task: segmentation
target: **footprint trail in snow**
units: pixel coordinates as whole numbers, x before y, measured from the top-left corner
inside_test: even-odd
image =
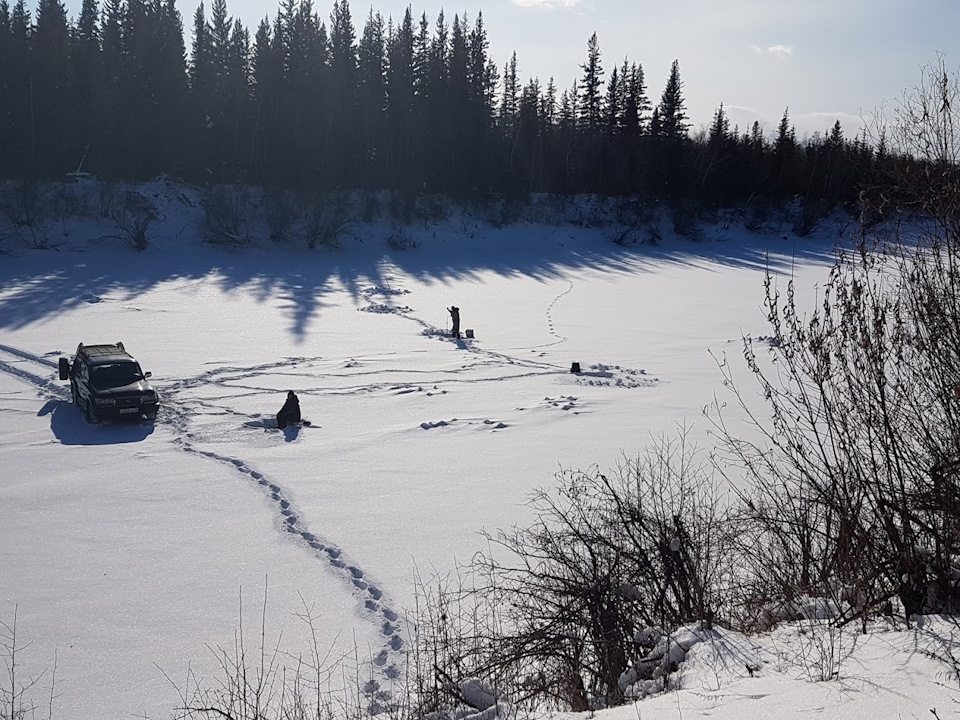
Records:
[[[383,637],[383,644],[371,660],[374,671],[364,690],[373,706],[382,707],[390,703],[389,693],[380,688],[401,676],[405,660],[404,651],[403,629],[399,613],[393,610],[382,591],[360,566],[350,561],[343,549],[314,529],[309,528],[281,485],[252,467],[242,459],[200,448],[195,443],[196,439],[189,427],[188,414],[181,409],[170,407],[162,419],[174,429],[176,434],[174,441],[183,451],[229,466],[245,480],[256,484],[268,498],[276,515],[276,526],[327,565],[346,583],[357,600],[359,612],[378,628]],[[193,386],[187,381],[184,386]]]

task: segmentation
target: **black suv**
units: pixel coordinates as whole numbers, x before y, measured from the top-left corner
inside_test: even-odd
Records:
[[[59,359],[59,379],[70,381],[72,402],[83,411],[88,422],[97,423],[104,419],[155,419],[159,406],[157,394],[147,379],[151,376],[150,372],[144,373],[136,360],[126,352],[122,343],[113,344],[79,345],[72,363],[65,356]]]

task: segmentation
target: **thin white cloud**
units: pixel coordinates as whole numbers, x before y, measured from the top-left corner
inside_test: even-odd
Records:
[[[581,0],[511,0],[514,4],[522,7],[543,8],[551,9],[554,8],[572,8],[579,4]]]
[[[786,59],[792,56],[793,51],[793,47],[779,44],[766,47],[751,46],[752,51],[759,55],[769,55],[783,59]]]
[[[862,130],[865,124],[869,123],[868,116],[859,116],[846,112],[809,112],[790,117],[790,121],[794,126],[800,138],[807,139],[817,135],[824,137],[828,135],[835,122],[839,120],[845,138],[852,141]]]

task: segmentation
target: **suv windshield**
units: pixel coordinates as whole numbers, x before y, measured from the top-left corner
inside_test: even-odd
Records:
[[[102,389],[121,387],[144,379],[139,365],[135,362],[118,362],[118,363],[98,365],[94,366],[91,371],[91,382],[96,387]]]

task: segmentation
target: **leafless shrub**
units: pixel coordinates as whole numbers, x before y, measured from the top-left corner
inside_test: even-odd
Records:
[[[489,548],[477,555],[467,569],[467,581],[433,599],[432,616],[442,618],[445,631],[428,637],[427,645],[438,659],[447,687],[457,687],[467,674],[484,678],[519,702],[532,701],[538,706],[578,711],[624,702],[621,676],[647,654],[635,641],[639,629],[652,626],[671,628],[698,620],[707,628],[722,607],[724,514],[711,473],[697,461],[698,453],[686,443],[684,432],[677,441],[659,440],[644,457],[624,461],[607,475],[596,469],[560,472],[556,489],[538,491],[530,502],[537,518],[530,526],[488,535]]]
[[[410,224],[414,217],[414,212],[417,200],[416,192],[408,189],[391,191],[389,199],[391,216],[396,219],[405,224]]]
[[[915,226],[897,225],[904,234],[882,244],[870,244],[865,230],[857,234],[855,247],[840,253],[814,309],[797,306],[792,280],[782,290],[771,275],[767,279],[765,303],[771,333],[760,343],[746,337],[743,355],[764,399],[763,413],[747,397],[722,359],[725,382],[759,440],[748,442],[723,426],[721,403],[713,410],[731,469],[750,485],[743,498],[747,526],[741,536],[752,540],[753,553],[743,555],[753,567],[755,596],[788,605],[802,595],[835,600],[840,624],[860,616],[865,630],[867,616],[896,599],[907,618],[929,612],[952,612],[960,608],[960,522],[960,294],[960,194],[956,164],[960,130],[952,100],[957,96],[956,81],[940,66],[901,107],[900,124],[889,133],[903,146],[926,155],[905,160],[899,173],[887,178],[877,197],[893,197],[914,209]]]
[[[689,201],[677,203],[672,209],[671,217],[674,231],[678,236],[686,238],[690,240],[698,241],[702,240],[702,231],[699,218],[699,209],[695,202]]]
[[[746,221],[744,226],[752,232],[761,233],[775,233],[779,230],[780,222],[777,214],[777,210],[772,200],[763,196],[755,196],[750,198],[745,208]]]
[[[931,247],[871,249],[864,247],[839,259],[823,289],[819,310],[797,308],[790,282],[784,299],[768,277],[766,304],[771,329],[770,342],[744,341],[746,363],[760,385],[769,417],[756,415],[725,366],[725,379],[763,442],[746,442],[722,431],[732,463],[751,483],[744,506],[753,526],[742,536],[755,538],[753,555],[760,591],[789,603],[797,593],[847,600],[840,622],[875,609],[897,595],[908,617],[916,613],[948,611],[958,606],[955,553],[960,551],[960,529],[955,519],[960,508],[959,462],[960,420],[953,392],[960,376],[960,304],[951,284],[960,280],[955,244],[949,242]]]
[[[795,659],[799,666],[807,675],[808,679],[814,682],[825,682],[839,679],[844,661],[852,648],[844,646],[844,628],[834,623],[814,619],[799,623],[796,627],[798,633],[799,649]]]
[[[267,601],[265,591],[258,635],[253,642],[245,635],[242,596],[239,623],[232,646],[208,646],[217,666],[216,674],[212,677],[198,676],[190,667],[183,682],[175,681],[165,672],[165,677],[178,695],[179,702],[174,711],[175,720],[211,719],[252,720],[337,720],[370,716],[368,710],[361,704],[364,694],[358,669],[351,678],[346,658],[332,656],[322,645],[315,628],[316,616],[306,607],[301,617],[307,625],[310,641],[308,650],[304,653],[291,654],[282,648],[280,636],[269,640],[266,609]],[[345,693],[340,681],[352,686],[354,694]]]
[[[411,236],[409,230],[406,226],[396,223],[392,225],[391,234],[387,237],[386,242],[389,248],[396,251],[402,252],[417,248],[421,244]]]
[[[450,212],[450,201],[447,197],[437,194],[425,194],[417,197],[414,211],[417,217],[423,220],[432,221],[437,221],[442,220],[448,216]]]
[[[297,217],[297,210],[295,201],[287,191],[279,188],[270,188],[264,191],[264,212],[270,235],[270,240],[274,242],[283,242],[288,239]]]
[[[151,240],[149,229],[154,220],[153,216],[149,214],[138,214],[131,212],[124,212],[117,220],[117,224],[125,241],[133,248],[138,251],[144,251],[149,247]]]
[[[213,244],[233,246],[241,246],[249,244],[251,240],[248,230],[250,200],[248,187],[233,185],[218,185],[208,189],[203,193],[201,201],[205,214],[205,233],[207,241]]]
[[[93,197],[95,192],[95,182],[87,178],[78,178],[72,181],[52,183],[46,187],[45,200],[48,214],[59,221],[74,217],[84,217],[92,214]]]
[[[43,223],[45,219],[44,202],[42,189],[39,184],[25,181],[5,182],[0,187],[0,212],[13,226],[21,228],[32,228],[37,227]]]
[[[304,213],[305,217],[304,232],[309,249],[313,249],[319,246],[329,249],[337,249],[341,247],[343,237],[349,228],[350,224],[346,198],[338,195],[328,197],[322,196],[312,196],[306,201]]]
[[[19,234],[21,238],[25,238],[31,247],[38,250],[47,250],[58,246],[62,243],[52,241],[50,233],[50,227],[46,222],[38,225],[33,225],[20,229]]]
[[[497,601],[496,593],[479,591],[478,583],[488,590],[488,578],[478,578],[473,570],[463,570],[447,575],[434,575],[427,579],[418,575],[415,579],[415,595],[413,635],[408,645],[412,648],[408,658],[408,686],[412,717],[440,716],[445,710],[465,703],[460,690],[462,681],[472,677],[479,677],[505,693],[516,688],[516,679],[508,676],[511,666],[500,663],[497,656],[500,645],[497,640],[502,630],[504,606]]]
[[[111,191],[113,198],[112,212],[114,221],[119,232],[119,237],[136,250],[143,251],[149,247],[151,241],[150,232],[150,227],[157,219],[157,211],[151,202],[138,192],[128,189],[117,188],[115,193]]]
[[[125,192],[124,186],[118,182],[108,181],[98,182],[98,211],[99,217],[103,218],[114,219],[118,217],[123,206],[122,198]]]
[[[826,204],[818,200],[809,198],[804,198],[797,208],[796,215],[793,221],[792,230],[798,237],[807,237],[814,233],[821,224],[825,218],[827,213],[827,208]]]
[[[360,201],[360,215],[363,221],[368,223],[372,222],[380,217],[381,209],[380,197],[377,193],[370,191],[364,191],[361,196]]]
[[[884,107],[874,113],[874,120],[869,133],[874,143],[884,148],[884,152],[894,160],[885,166],[891,169],[887,174],[875,179],[877,186],[869,195],[872,208],[888,217],[898,214],[912,221],[913,232],[931,240],[960,237],[960,72],[947,67],[944,56],[938,55],[934,61],[922,68],[920,82],[905,92],[889,114]]]
[[[613,229],[609,236],[611,242],[620,246],[625,247],[645,243],[648,236],[647,231],[639,222],[634,222],[630,224],[617,226]]]
[[[4,672],[0,682],[0,720],[24,720],[38,718],[49,720],[53,717],[53,703],[56,697],[56,681],[57,663],[55,658],[49,673],[50,679],[49,690],[45,691],[47,695],[47,706],[45,714],[38,704],[39,699],[38,695],[45,690],[40,686],[48,671],[43,671],[39,675],[24,677],[22,670],[22,654],[27,647],[18,636],[17,609],[15,607],[11,624],[0,620],[0,655],[3,659]]]
[[[653,210],[651,205],[637,197],[619,197],[613,199],[613,212],[616,224],[628,226],[636,225],[653,220]]]
[[[917,640],[916,649],[922,655],[940,663],[943,668],[941,675],[952,684],[960,686],[960,621],[954,616],[940,616],[932,618],[922,618],[917,625]],[[944,625],[949,625],[951,629],[945,630]]]

